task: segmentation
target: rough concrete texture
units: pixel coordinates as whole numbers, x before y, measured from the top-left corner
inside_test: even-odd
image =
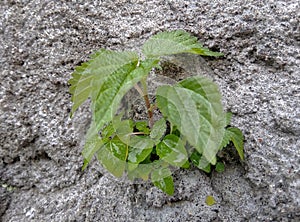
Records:
[[[300,46],[300,6],[297,0],[276,1],[238,0],[233,1],[195,0],[180,1],[138,0],[98,1],[86,0],[82,1],[22,0],[0,0],[0,7],[0,104],[0,215],[1,221],[187,221],[300,221],[300,180],[299,176],[300,138]],[[207,175],[195,169],[174,172],[176,191],[173,197],[166,196],[148,183],[134,184],[124,179],[113,178],[94,161],[86,171],[81,172],[83,135],[87,128],[90,116],[88,104],[79,110],[73,120],[68,119],[71,105],[67,82],[74,67],[87,59],[90,53],[100,48],[123,50],[138,47],[152,34],[169,29],[183,29],[198,37],[209,49],[223,51],[225,58],[215,59],[205,58],[214,73],[214,78],[221,89],[226,110],[233,111],[233,125],[240,127],[245,135],[245,162],[241,164],[236,156],[226,163],[226,172],[218,174]],[[205,197],[213,195],[218,203],[210,207],[205,204]]]

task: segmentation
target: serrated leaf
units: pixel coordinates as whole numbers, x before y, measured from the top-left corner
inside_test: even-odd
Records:
[[[185,79],[174,86],[162,86],[157,89],[157,105],[164,117],[166,117],[172,124],[178,128],[180,132],[187,140],[205,159],[212,164],[216,164],[216,159],[215,157],[223,138],[225,123],[225,118],[221,101],[221,97],[217,85],[207,78],[199,76],[196,76]]]
[[[174,166],[176,166],[180,167],[184,165],[188,159],[187,150],[186,152],[185,145],[181,139],[175,135],[170,134],[164,137],[162,141],[156,146],[157,155],[163,160]]]
[[[235,127],[230,127],[225,130],[228,131],[230,135],[231,140],[233,143],[241,159],[244,160],[244,138],[242,133],[241,130]]]
[[[174,193],[174,186],[173,179],[171,175],[171,172],[169,168],[160,168],[155,170],[154,170],[151,175],[151,180],[154,185],[158,188],[164,192],[169,195],[173,195]]]
[[[228,145],[229,145],[229,144],[231,140],[231,135],[230,131],[229,131],[226,129],[225,129],[222,141],[220,145],[219,151],[220,150]]]
[[[117,110],[122,99],[127,92],[129,90],[138,82],[147,75],[152,68],[157,62],[157,60],[147,60],[142,62],[137,68],[135,63],[125,65],[109,76],[107,78],[103,79],[98,90],[97,96],[92,97],[93,109],[93,115],[97,124],[97,129],[101,129],[105,123],[112,120]]]
[[[213,56],[220,56],[224,54],[213,52],[204,47],[198,42],[197,38],[192,36],[188,33],[182,30],[177,30],[175,31],[161,32],[153,36],[148,40],[145,43],[142,50],[144,55],[148,57],[158,57],[168,55],[183,53],[190,53],[202,55]]]
[[[156,143],[158,143],[165,133],[167,128],[166,122],[164,118],[161,118],[161,119],[155,122],[151,131],[150,136],[155,142],[156,140]]]
[[[79,66],[76,67],[74,72],[72,74],[72,78],[67,82],[71,85],[69,89],[70,94],[72,95],[71,100],[73,104],[71,112],[71,117],[79,106],[89,97],[92,89],[92,85],[91,84],[93,80],[94,77],[88,71],[90,66],[93,62],[96,57],[105,52],[105,50],[100,50],[90,56],[91,58],[88,62],[84,63],[83,63]]]
[[[225,117],[226,119],[226,126],[230,125],[232,116],[232,113],[231,112],[227,112]]]
[[[138,57],[136,53],[132,52],[117,52],[101,49],[95,53],[90,56],[91,58],[88,62],[81,64],[81,66],[76,67],[74,72],[72,74],[72,78],[68,81],[71,85],[69,90],[72,95],[71,100],[73,104],[71,112],[71,116],[82,103],[90,97],[95,88],[100,87],[94,85],[94,81],[100,81],[107,76],[110,75],[125,65],[133,63],[138,61]]]
[[[211,206],[215,204],[216,202],[213,196],[207,196],[205,202],[208,206]]]

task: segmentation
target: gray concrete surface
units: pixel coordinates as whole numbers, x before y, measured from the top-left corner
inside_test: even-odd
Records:
[[[135,0],[101,1],[1,0],[0,5],[0,182],[0,220],[4,222],[13,221],[180,221],[300,221],[300,178],[299,174],[300,98],[300,47],[300,6],[297,0],[276,1],[238,0],[233,1],[195,0],[183,1]],[[234,157],[226,162],[226,172],[209,176],[195,169],[188,171],[175,171],[176,191],[174,197],[167,197],[148,183],[134,184],[126,180],[113,178],[94,161],[86,171],[81,172],[83,135],[88,125],[90,114],[87,104],[79,110],[73,119],[68,119],[71,105],[67,82],[74,67],[87,59],[90,53],[100,48],[107,48],[120,50],[137,48],[152,34],[169,29],[183,29],[194,34],[210,49],[223,52],[225,56],[220,59],[205,59],[214,72],[214,78],[220,87],[226,109],[233,112],[233,124],[241,128],[245,135],[245,162],[241,163]],[[213,195],[218,203],[210,207],[205,204],[206,195]]]

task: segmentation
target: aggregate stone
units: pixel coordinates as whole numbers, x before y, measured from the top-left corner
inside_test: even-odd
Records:
[[[299,137],[300,133],[300,55],[300,2],[295,0],[249,1],[236,0],[232,1],[190,0],[180,1],[138,0],[96,1],[90,0],[70,1],[32,0],[5,0],[0,2],[0,115],[0,221],[300,221],[300,177],[299,173],[300,147]],[[89,103],[85,103],[78,111],[73,119],[68,118],[71,106],[67,82],[75,66],[87,60],[89,54],[102,47],[117,50],[137,50],[145,40],[159,31],[182,29],[194,34],[208,48],[225,53],[223,58],[204,58],[211,70],[210,75],[219,86],[222,93],[225,109],[233,113],[232,125],[239,127],[245,135],[245,162],[240,162],[236,156],[226,162],[226,169],[224,173],[208,175],[195,169],[187,171],[179,170],[174,172],[176,190],[174,197],[169,197],[147,182],[133,183],[123,178],[117,179],[109,175],[95,160],[86,171],[81,172],[82,160],[80,153],[84,143],[84,136],[90,120]],[[205,198],[211,194],[216,200],[216,204],[210,207],[205,204]]]

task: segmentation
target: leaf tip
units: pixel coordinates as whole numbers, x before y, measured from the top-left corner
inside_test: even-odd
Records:
[[[89,163],[88,160],[84,159],[84,162],[82,167],[81,170],[84,171],[87,167]]]

